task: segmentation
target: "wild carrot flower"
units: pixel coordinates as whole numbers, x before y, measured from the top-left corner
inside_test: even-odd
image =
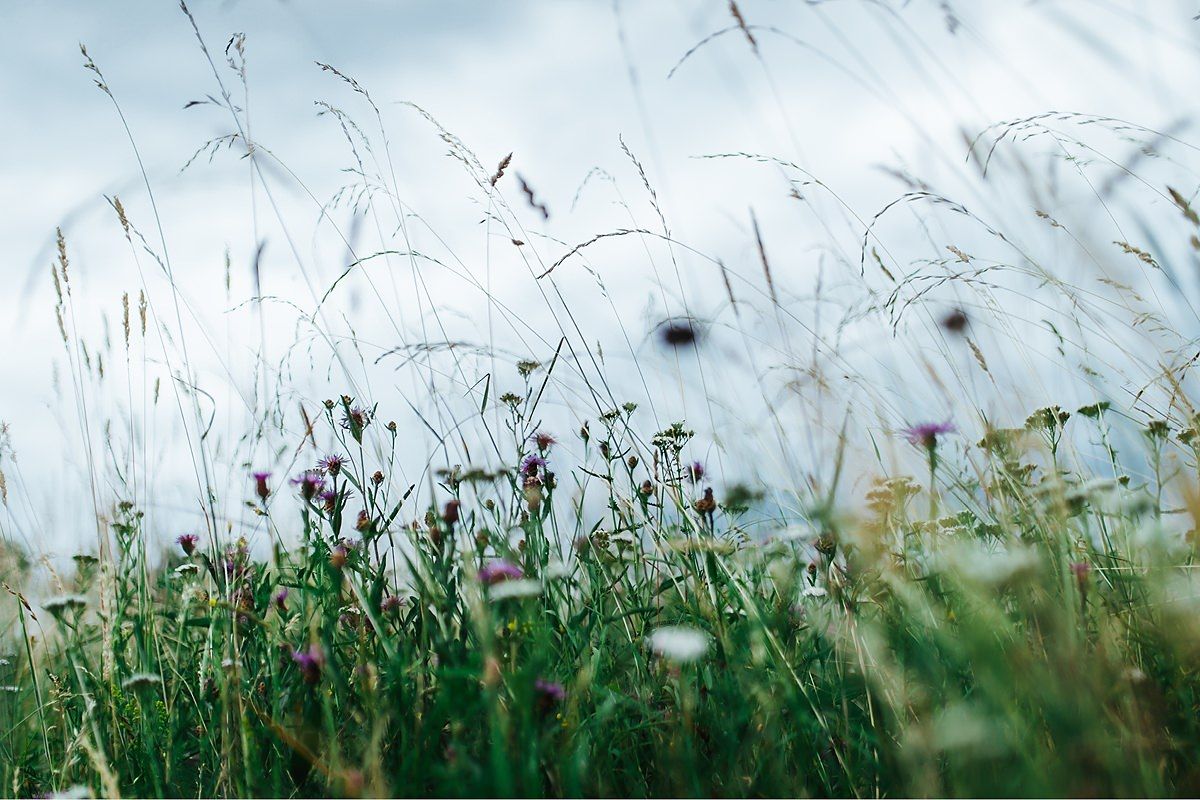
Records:
[[[306,470],[298,476],[290,481],[294,486],[298,486],[302,497],[306,500],[312,501],[324,488],[324,481],[319,472],[312,470]]]
[[[915,425],[905,429],[901,432],[911,444],[922,446],[928,449],[936,448],[939,436],[955,432],[957,428],[949,421],[938,423],[931,422]]]
[[[181,534],[176,540],[185,554],[189,556],[193,554],[199,541],[199,537],[195,534]]]
[[[478,574],[479,581],[490,586],[507,580],[523,578],[524,574],[519,566],[508,560],[500,559],[491,562],[481,568]]]
[[[265,500],[270,496],[270,489],[267,482],[271,475],[271,472],[260,471],[251,473],[256,485],[256,494],[260,499]]]

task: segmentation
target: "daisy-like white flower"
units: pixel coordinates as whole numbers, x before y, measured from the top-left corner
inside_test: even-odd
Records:
[[[678,663],[694,662],[704,656],[710,645],[710,637],[702,631],[688,626],[664,626],[654,630],[647,639],[650,649],[661,658]]]
[[[187,576],[192,576],[198,574],[200,567],[194,563],[189,562],[180,565],[174,569],[174,573],[180,577]]]

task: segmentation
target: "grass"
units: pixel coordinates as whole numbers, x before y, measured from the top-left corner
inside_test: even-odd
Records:
[[[1190,193],[1155,184],[1103,154],[1094,130],[1138,145],[1134,160],[1187,142],[1112,118],[1054,112],[995,125],[970,145],[989,213],[1016,208],[1037,227],[1012,233],[921,182],[873,216],[856,212],[816,177],[791,161],[743,152],[711,155],[722,162],[780,171],[788,204],[801,200],[833,238],[832,208],[853,235],[828,245],[843,278],[797,289],[757,212],[746,217],[748,268],[698,251],[677,235],[637,153],[619,142],[650,223],[617,191],[627,223],[564,242],[545,232],[551,209],[512,153],[490,168],[425,110],[410,106],[476,188],[487,225],[519,254],[527,296],[543,298],[551,322],[538,329],[500,297],[441,238],[413,231],[425,221],[401,199],[382,110],[365,87],[329,64],[318,65],[360,104],[368,124],[322,101],[353,154],[352,182],[324,204],[265,146],[255,141],[229,75],[248,93],[245,36],[214,56],[186,4],[182,7],[218,86],[205,103],[228,115],[232,129],[197,152],[242,154],[254,193],[277,218],[305,290],[295,297],[264,296],[257,251],[246,295],[261,334],[248,376],[230,350],[214,369],[198,353],[221,349],[177,277],[135,132],[101,67],[84,51],[85,65],[115,108],[144,179],[147,236],[119,197],[109,199],[140,283],[122,297],[120,334],[97,343],[91,299],[61,231],[52,275],[72,428],[77,426],[87,497],[55,499],[92,506],[97,537],[70,560],[46,558],[31,542],[46,535],[5,426],[1,430],[0,614],[0,794],[99,796],[1188,796],[1200,793],[1200,588],[1195,571],[1200,543],[1200,417],[1195,410],[1189,281],[1200,229]],[[1071,175],[1091,189],[1088,158],[1120,174],[1097,204],[1114,215],[1111,247],[994,185],[1038,174],[1000,144],[1050,141]],[[652,268],[665,313],[636,334],[612,308],[627,360],[595,343],[587,317],[611,299],[590,256],[625,243]],[[312,201],[351,256],[324,284],[296,246],[276,200],[280,173]],[[456,340],[447,297],[430,286],[446,274],[487,299],[486,343]],[[782,35],[731,2],[729,25],[685,53],[672,75],[719,36],[741,37],[775,87],[761,43]],[[168,462],[190,465],[192,514],[163,512],[154,471]],[[382,345],[358,331],[371,313],[343,298],[353,287],[376,302],[374,322],[408,345]],[[911,241],[887,231],[900,212],[911,212],[934,250],[909,256]],[[684,263],[709,268],[718,301],[704,303],[684,290]],[[271,340],[264,319],[272,300],[293,310],[294,343]],[[378,234],[378,249],[361,251],[332,220],[339,209]],[[1024,406],[1048,363],[1060,405]],[[419,322],[397,318],[400,278],[411,278]],[[1123,214],[1149,197],[1161,216],[1130,225]],[[389,387],[371,378],[396,364],[412,388]],[[598,289],[583,306],[569,289],[594,278]],[[233,263],[225,262],[225,290],[236,312]],[[1130,243],[1117,217],[1155,246]]]

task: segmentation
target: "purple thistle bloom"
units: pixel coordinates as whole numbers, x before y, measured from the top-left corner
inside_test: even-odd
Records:
[[[317,468],[323,472],[331,476],[337,476],[346,462],[341,455],[335,454],[331,454],[317,462]]]
[[[396,595],[388,595],[382,599],[380,607],[382,612],[387,613],[393,613],[399,610],[403,604],[403,599]]]
[[[325,483],[319,472],[312,470],[306,470],[297,477],[290,480],[292,485],[300,487],[300,492],[303,498],[310,501],[313,499],[324,489]]]
[[[194,552],[200,538],[195,534],[182,534],[176,540],[186,555],[190,556]]]
[[[694,461],[687,469],[690,480],[694,483],[698,482],[705,476],[705,469],[703,463],[699,461]]]
[[[558,442],[550,433],[539,431],[530,437],[540,451],[545,452]]]
[[[355,406],[346,410],[345,415],[341,423],[344,428],[347,429],[355,440],[361,443],[362,435],[364,430],[372,421],[372,412],[361,407]]]
[[[314,643],[310,645],[307,651],[296,651],[292,653],[292,659],[299,669],[306,683],[311,685],[318,682],[325,660],[323,651],[319,644]]]
[[[545,472],[547,465],[546,459],[539,455],[531,454],[525,457],[521,462],[519,470],[522,475],[528,477],[538,477]]]
[[[510,579],[521,579],[524,574],[519,566],[508,560],[498,559],[487,564],[479,570],[478,577],[481,582],[489,586]]]
[[[251,473],[256,485],[256,493],[262,500],[266,500],[270,494],[270,489],[267,482],[271,475],[271,472],[260,471]]]
[[[540,678],[535,681],[535,691],[541,701],[551,704],[556,704],[562,702],[565,698],[565,690],[561,683],[549,681]]]
[[[286,610],[286,600],[289,594],[289,590],[285,587],[277,591],[273,597],[273,601],[280,611]]]
[[[940,423],[923,423],[905,429],[901,432],[911,444],[922,446],[928,449],[936,449],[938,436],[955,432],[957,428],[949,421]]]

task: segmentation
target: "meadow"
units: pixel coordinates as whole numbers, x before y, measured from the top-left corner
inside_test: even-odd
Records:
[[[642,155],[622,137],[616,148],[623,179],[595,168],[583,181],[614,187],[611,202],[570,239],[545,227],[559,207],[539,194],[518,153],[485,158],[423,106],[403,105],[471,193],[461,223],[516,261],[479,266],[429,229],[396,178],[386,101],[336,64],[316,65],[338,99],[316,105],[347,148],[346,186],[320,200],[249,126],[252,41],[217,38],[185,3],[180,12],[214,87],[197,105],[230,129],[184,156],[186,172],[228,158],[248,173],[265,220],[285,184],[313,206],[272,241],[295,256],[295,283],[263,292],[259,260],[226,262],[203,279],[248,326],[223,346],[181,278],[119,86],[95,51],[82,48],[83,69],[127,143],[140,186],[103,204],[139,281],[114,289],[58,230],[50,269],[58,393],[84,487],[55,499],[86,521],[69,554],[47,555],[51,532],[21,464],[19,418],[0,427],[0,622],[0,795],[88,797],[499,796],[1193,796],[1200,793],[1200,414],[1194,401],[1200,225],[1195,154],[1186,134],[1075,111],[1048,111],[965,132],[960,160],[965,198],[895,167],[900,190],[882,206],[855,209],[796,159],[746,152],[705,153],[695,163],[768,176],[758,198],[821,242],[819,270],[796,269],[802,251],[750,207],[735,255],[703,251],[680,236]],[[680,55],[673,72],[704,58],[712,41],[735,42],[771,82],[795,78],[773,66],[768,47],[796,44],[731,1],[724,26]],[[646,272],[663,303],[630,324],[604,264],[616,258]],[[308,223],[346,252],[320,280],[294,231]],[[161,476],[180,476],[187,508],[163,508]],[[454,317],[448,309],[470,291],[485,299],[487,311]],[[400,320],[400,296],[421,299],[416,314]]]

